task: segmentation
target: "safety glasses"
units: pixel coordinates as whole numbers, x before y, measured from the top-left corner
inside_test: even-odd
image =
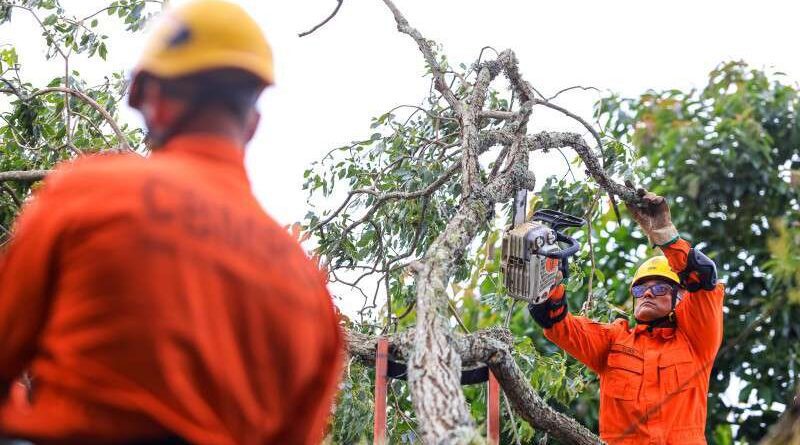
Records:
[[[668,284],[662,283],[658,283],[649,286],[644,284],[636,285],[631,288],[631,292],[634,298],[641,298],[647,292],[648,288],[654,296],[663,296],[669,294],[673,292],[673,286]]]

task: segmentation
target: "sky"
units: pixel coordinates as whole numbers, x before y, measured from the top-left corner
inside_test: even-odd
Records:
[[[800,16],[800,2],[769,1],[753,2],[704,0],[700,1],[645,2],[624,0],[611,2],[575,1],[542,2],[511,0],[395,0],[412,25],[427,37],[440,43],[452,64],[473,62],[482,47],[489,45],[501,51],[509,47],[517,53],[523,75],[546,95],[573,85],[589,86],[631,97],[651,89],[702,87],[710,70],[723,60],[742,59],[757,67],[778,69],[796,82],[800,77],[800,54],[797,50],[796,18]],[[301,190],[303,171],[330,149],[370,135],[369,120],[400,104],[419,104],[428,90],[422,57],[410,37],[397,32],[392,16],[381,0],[345,0],[336,18],[308,37],[296,36],[326,18],[336,5],[336,0],[272,1],[241,0],[241,4],[261,23],[275,54],[276,85],[266,91],[259,104],[263,115],[262,124],[248,149],[246,161],[254,192],[269,213],[285,225],[302,219],[306,212],[306,194]],[[17,44],[26,77],[44,83],[62,71],[58,62],[42,62],[43,47],[33,20],[19,13],[11,26],[0,27],[0,44]],[[133,66],[144,41],[141,34],[131,35],[115,27],[106,28],[111,37],[108,62],[75,60],[73,64],[88,78]],[[557,103],[590,120],[598,92],[577,90],[558,97]],[[530,131],[549,130],[582,131],[575,123],[550,111],[536,111]],[[546,176],[565,173],[565,164],[556,152],[533,163],[540,185]],[[108,4],[101,0],[62,0],[62,6],[79,17]],[[140,124],[136,112],[126,108],[122,119]]]

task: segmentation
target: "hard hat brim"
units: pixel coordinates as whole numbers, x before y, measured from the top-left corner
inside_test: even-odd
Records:
[[[243,52],[235,52],[227,50],[219,51],[206,51],[202,54],[190,53],[179,55],[174,55],[168,59],[151,58],[144,64],[134,70],[134,77],[139,73],[148,73],[158,78],[172,79],[214,70],[229,68],[242,70],[257,76],[266,86],[274,84],[274,75],[273,70],[265,66],[265,62],[251,53]],[[227,62],[220,63],[221,59]]]

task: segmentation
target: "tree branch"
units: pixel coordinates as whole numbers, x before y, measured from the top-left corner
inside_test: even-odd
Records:
[[[303,37],[309,35],[329,22],[338,12],[342,5],[343,0],[337,0],[337,4],[335,8],[331,14],[325,19],[321,22],[313,27],[309,30],[298,34],[298,37]]]
[[[46,175],[52,171],[50,170],[29,170],[27,171],[4,171],[0,172],[0,182],[10,181],[29,182],[35,182],[44,179]]]
[[[462,113],[461,104],[447,84],[444,78],[444,74],[441,67],[438,62],[429,41],[423,38],[421,34],[415,28],[411,27],[406,19],[391,0],[382,0],[391,11],[397,24],[397,28],[400,32],[408,35],[414,39],[423,55],[433,74],[436,89],[440,92],[448,103],[459,116]]]
[[[602,443],[596,436],[573,419],[551,408],[532,388],[514,360],[510,351],[513,346],[513,335],[505,328],[493,327],[468,334],[455,336],[453,340],[455,351],[461,356],[463,369],[469,369],[482,365],[488,365],[498,380],[516,412],[534,428],[544,431],[563,442],[584,445]],[[374,366],[375,353],[378,337],[352,331],[346,331],[348,354],[368,366]],[[386,335],[389,345],[389,356],[392,361],[404,362],[408,360],[410,349],[414,343],[415,332],[410,330],[395,334]]]

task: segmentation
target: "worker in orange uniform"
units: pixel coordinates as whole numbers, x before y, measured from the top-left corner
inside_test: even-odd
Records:
[[[14,380],[27,368],[35,376],[28,404],[7,397],[0,407],[0,435],[26,438],[38,444],[304,444],[321,442],[339,379],[343,355],[343,338],[323,277],[289,234],[263,211],[251,192],[243,163],[244,147],[254,133],[259,117],[254,105],[261,91],[273,82],[272,52],[257,24],[239,6],[219,0],[198,0],[166,13],[133,75],[129,104],[144,114],[153,151],[149,159],[134,154],[89,156],[59,167],[44,183],[18,219],[16,231],[0,267],[0,388],[6,397]]]
[[[724,287],[717,281],[715,264],[701,252],[679,237],[665,199],[652,193],[643,195],[644,207],[629,206],[631,213],[653,244],[659,246],[664,255],[650,258],[639,267],[632,280],[630,290],[635,302],[634,314],[637,323],[632,327],[626,319],[604,324],[570,314],[567,309],[563,283],[553,287],[548,300],[538,305],[528,306],[532,316],[544,329],[545,336],[600,376],[600,437],[611,445],[657,444],[704,445],[708,386],[712,365],[722,340],[722,310]]]

